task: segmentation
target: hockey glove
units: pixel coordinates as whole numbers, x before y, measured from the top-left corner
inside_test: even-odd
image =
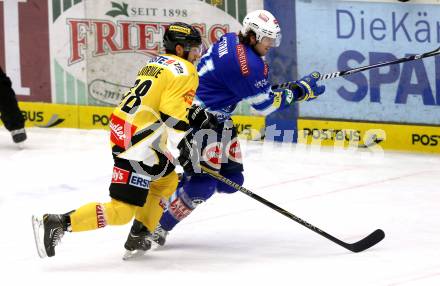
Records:
[[[192,105],[188,110],[188,117],[189,125],[196,128],[201,129],[214,129],[218,127],[218,122],[215,116],[202,107],[200,106]]]
[[[312,72],[312,73],[304,77],[298,81],[294,82],[288,86],[288,89],[292,91],[294,96],[295,102],[310,101],[316,98],[320,95],[325,91],[325,85],[317,85],[317,81],[320,77],[320,72]]]
[[[209,144],[209,135],[204,134],[189,132],[180,142],[177,147],[180,153],[178,158],[179,164],[183,167],[185,174],[190,176],[196,173],[201,173],[200,165],[201,165],[214,171],[219,171],[221,165],[222,151],[219,142],[214,141]]]
[[[200,168],[197,167],[197,164],[199,164],[200,160],[199,148],[198,148],[196,140],[194,140],[194,135],[192,132],[188,132],[185,136],[179,143],[177,147],[180,153],[178,157],[178,161],[184,170],[185,174],[189,175],[193,175],[196,171],[200,172]]]

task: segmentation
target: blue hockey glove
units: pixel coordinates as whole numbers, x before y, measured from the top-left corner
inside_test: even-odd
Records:
[[[295,102],[310,101],[316,98],[320,95],[325,91],[325,85],[317,85],[317,81],[320,77],[320,72],[313,72],[299,80],[294,82],[288,86],[288,89],[292,91],[294,96]]]

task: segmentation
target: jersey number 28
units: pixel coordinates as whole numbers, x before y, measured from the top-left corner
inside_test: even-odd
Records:
[[[142,97],[146,95],[152,84],[152,80],[146,80],[139,84],[141,80],[137,79],[134,86],[130,91],[124,98],[125,102],[121,110],[127,113],[132,114],[136,111],[142,100]],[[134,93],[133,91],[134,88]]]

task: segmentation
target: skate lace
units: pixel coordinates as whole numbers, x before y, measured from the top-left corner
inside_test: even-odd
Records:
[[[64,232],[62,228],[56,228],[53,234],[52,242],[52,246],[54,247],[57,246],[61,241],[62,238],[64,234]]]
[[[130,234],[126,243],[125,246],[127,250],[132,250],[130,251],[137,250],[147,250],[151,247],[151,243],[147,238],[147,236],[143,235],[135,235],[131,233]]]

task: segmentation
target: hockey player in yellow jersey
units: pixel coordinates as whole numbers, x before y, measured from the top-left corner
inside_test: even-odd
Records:
[[[111,225],[123,225],[135,219],[126,243],[127,255],[132,255],[134,251],[146,251],[152,246],[147,237],[155,229],[162,214],[162,202],[166,202],[175,190],[178,182],[178,176],[174,170],[173,157],[169,149],[177,149],[177,145],[188,128],[188,122],[186,116],[187,110],[191,105],[198,82],[197,71],[193,64],[201,55],[201,38],[199,32],[190,25],[178,22],[170,25],[164,34],[163,41],[166,53],[153,59],[139,71],[134,85],[124,96],[119,105],[113,111],[110,121],[110,138],[114,163],[112,180],[109,188],[111,200],[106,203],[92,202],[66,214],[46,214],[41,217],[33,216],[32,218],[37,251],[41,258],[55,256],[55,247],[65,232],[76,232],[92,230]]]

